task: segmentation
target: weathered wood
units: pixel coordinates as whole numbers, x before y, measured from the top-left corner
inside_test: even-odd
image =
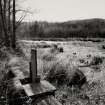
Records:
[[[30,77],[29,77],[31,81],[30,83],[32,82],[35,83],[33,82],[39,83],[40,81],[40,75],[38,75],[34,76],[33,73],[34,72],[36,71],[34,70],[32,70],[32,63],[30,61],[29,65],[30,63],[29,67],[30,65]],[[32,78],[33,76],[34,78],[35,79]]]
[[[31,83],[32,81],[32,73],[31,62],[29,64],[30,75]]]
[[[27,95],[27,96],[36,98],[46,95],[44,96],[49,95],[54,95],[54,94],[56,90],[57,89],[48,82],[44,80],[42,81],[39,82],[41,83],[34,83],[23,85],[23,87]]]
[[[33,49],[31,51],[31,67],[30,72],[31,74],[29,75],[33,76],[30,78],[32,78],[32,82],[35,82],[35,80],[37,77],[37,50]]]

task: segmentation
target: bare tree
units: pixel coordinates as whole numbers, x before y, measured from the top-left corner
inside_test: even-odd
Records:
[[[0,14],[2,23],[2,27],[5,38],[5,43],[8,48],[10,45],[10,43],[7,29],[6,15],[6,5],[7,1],[5,0],[0,0]]]
[[[28,12],[29,14],[28,10],[26,10],[16,9],[16,0],[0,0],[0,15],[1,23],[3,24],[1,24],[3,32],[4,39],[5,41],[5,45],[8,47],[12,47],[14,50],[16,47],[16,30],[21,23],[22,21],[25,17]],[[23,14],[17,22],[16,20],[16,13],[19,12],[20,11],[24,12],[24,16]]]
[[[8,0],[8,10],[7,8],[8,12],[8,32],[10,38],[11,36],[11,0]],[[10,40],[11,42],[11,39]]]
[[[14,7],[16,7],[15,0],[13,0],[13,28],[12,41],[12,48],[15,49],[16,47],[16,14],[15,16],[16,12],[16,8]]]

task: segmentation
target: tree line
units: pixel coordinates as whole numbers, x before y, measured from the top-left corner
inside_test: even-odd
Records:
[[[86,19],[88,20],[83,20],[71,21],[59,23],[55,22],[57,23],[40,22],[37,21],[29,23],[30,22],[26,22],[22,23],[17,34],[17,36],[20,38],[24,38],[22,39],[27,38],[68,38],[75,37],[80,38],[78,37],[86,38],[91,37],[89,38],[94,38],[101,37],[99,38],[105,37],[105,20],[103,19]]]

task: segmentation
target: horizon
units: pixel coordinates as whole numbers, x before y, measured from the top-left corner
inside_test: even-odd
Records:
[[[49,21],[41,20],[27,21],[23,21],[23,23],[26,22],[31,22],[29,23],[34,22],[41,22],[54,23],[60,23],[69,22],[73,22],[74,20],[74,22],[78,21],[82,21],[93,20],[97,19],[98,20],[105,20],[104,18],[89,18],[85,19],[76,19],[63,21],[51,21],[53,22]]]
[[[24,22],[40,21],[53,22],[62,22],[79,20],[94,19],[94,18],[105,19],[104,11],[105,9],[105,1],[103,0],[85,0],[87,1],[81,0],[61,0],[63,1],[59,0],[30,0],[32,1],[28,0],[24,0],[26,1],[20,3],[20,5],[22,8],[30,10],[33,13],[31,14],[27,14],[26,18],[25,16]],[[18,18],[20,15],[19,13]]]

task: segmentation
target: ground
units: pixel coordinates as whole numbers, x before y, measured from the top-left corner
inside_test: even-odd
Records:
[[[38,62],[38,73],[40,74],[42,79],[45,79],[49,74],[50,76],[49,71],[53,71],[53,70],[57,72],[61,71],[62,72],[61,70],[65,70],[68,74],[67,76],[72,77],[74,71],[77,69],[81,70],[83,72],[87,79],[87,83],[82,86],[82,89],[80,89],[72,87],[67,86],[65,82],[63,85],[57,85],[57,82],[53,82],[53,86],[54,84],[56,86],[58,90],[56,93],[56,98],[62,103],[67,105],[71,104],[69,105],[104,105],[105,103],[104,99],[105,97],[105,88],[104,90],[105,84],[105,70],[104,72],[105,66],[105,51],[104,47],[105,43],[104,41],[99,42],[85,41],[62,41],[64,42],[56,41],[27,41],[23,40],[19,42],[21,46],[24,53],[24,55],[27,61],[30,61],[30,54],[31,48],[37,48]],[[60,52],[59,48],[63,48],[63,53],[62,51]]]
[[[17,74],[20,74],[21,79],[21,73],[23,73],[25,74],[25,76],[29,76],[29,71],[30,53],[32,48],[37,48],[37,56],[38,72],[41,76],[41,79],[45,79],[49,77],[53,77],[51,78],[50,78],[53,85],[55,85],[57,87],[57,91],[55,96],[62,104],[69,105],[104,105],[105,103],[104,99],[105,97],[105,88],[104,90],[105,84],[105,49],[104,44],[105,46],[105,41],[96,42],[88,41],[61,41],[63,42],[57,41],[30,41],[22,40],[18,42],[21,47],[20,48],[23,52],[22,56],[11,56],[12,58],[8,63],[9,66],[10,64],[13,68],[14,64],[15,64],[16,69],[20,69],[21,71],[22,72],[17,72]],[[86,77],[87,81],[82,87],[81,89],[76,87],[69,87],[67,84],[67,82],[62,83],[64,84],[59,84],[62,79],[62,77],[58,78],[54,78],[57,73],[58,75],[64,73],[63,75],[70,79],[73,75],[74,71],[76,71],[78,69],[83,72],[84,76]]]

